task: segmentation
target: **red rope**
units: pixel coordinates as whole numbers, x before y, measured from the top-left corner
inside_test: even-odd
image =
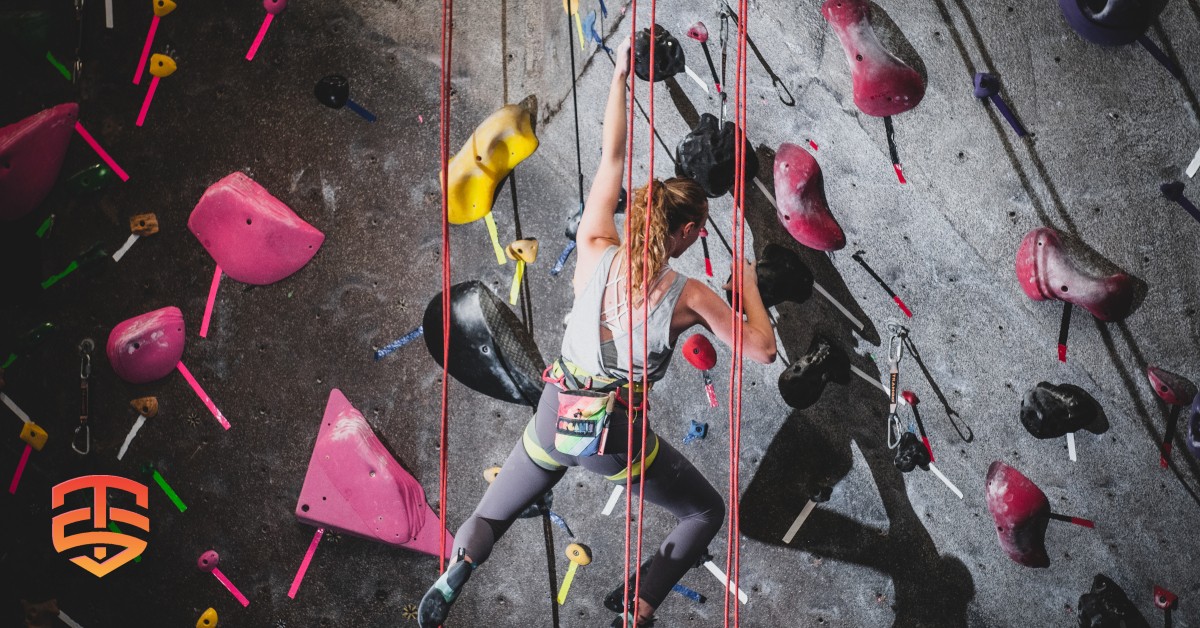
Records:
[[[448,454],[447,442],[448,430],[448,389],[449,375],[448,370],[450,342],[450,244],[448,212],[448,168],[450,145],[450,70],[452,51],[452,10],[453,0],[442,0],[441,32],[440,119],[440,160],[442,195],[441,213],[442,225],[442,305],[443,367],[441,386],[440,446],[439,455],[439,499],[440,521],[439,550],[439,574],[446,569]]]
[[[632,251],[628,251],[626,258],[626,302],[629,308],[628,347],[629,362],[627,373],[632,376],[634,366],[633,361],[633,324]],[[630,573],[631,540],[631,522],[630,517],[632,506],[632,478],[627,474],[625,488],[624,551],[624,574]],[[626,146],[626,189],[632,192],[633,184],[634,108],[628,105],[628,112]],[[635,48],[637,32],[637,0],[632,0],[628,13],[631,19],[631,56]],[[628,628],[628,612],[631,606],[629,580],[623,578],[623,600],[626,611],[623,621],[624,628]],[[627,464],[633,459],[633,429],[627,429]],[[632,220],[626,220],[624,226],[626,248],[632,240]],[[627,76],[629,83],[629,99],[632,103],[636,98],[636,81]],[[631,57],[629,70],[632,76],[633,62]],[[653,130],[653,117],[649,122]],[[635,596],[638,582],[635,581]]]
[[[650,25],[648,120],[648,176],[644,225],[641,290],[643,311],[642,316],[642,393],[640,403],[640,410],[642,427],[640,461],[642,466],[639,476],[638,514],[636,560],[638,571],[635,581],[635,610],[640,596],[644,510],[644,496],[646,465],[648,425],[648,373],[649,293],[650,277],[646,276],[649,269],[649,247],[655,178],[655,139],[654,135],[655,101],[654,97],[655,59],[656,0],[650,0]],[[627,458],[631,467],[633,458]],[[633,479],[631,472],[626,481]]]
[[[733,277],[733,296],[732,319],[733,335],[729,398],[729,421],[730,427],[729,450],[729,491],[730,499],[726,562],[726,573],[730,586],[726,589],[724,599],[725,627],[730,625],[730,604],[733,605],[733,627],[740,626],[740,609],[737,593],[739,589],[740,571],[740,440],[744,350],[744,304],[743,300],[744,278],[742,265],[738,265]],[[747,28],[748,0],[739,0],[739,10],[737,48],[737,66],[735,76],[735,173],[732,221],[733,257],[735,264],[745,258],[745,212],[747,99]]]

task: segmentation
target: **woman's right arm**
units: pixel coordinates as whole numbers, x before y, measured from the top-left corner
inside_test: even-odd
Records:
[[[746,318],[742,326],[743,348],[746,357],[763,364],[774,363],[777,351],[775,332],[758,290],[756,272],[752,263],[743,263],[743,308]],[[721,341],[732,348],[733,342],[733,309],[713,291],[702,284],[695,282],[696,288],[690,295],[687,304],[697,317],[696,323],[703,325]]]
[[[621,244],[615,220],[615,212],[622,184],[626,154],[627,111],[626,94],[630,62],[630,46],[628,38],[618,49],[604,116],[601,159],[587,198],[576,237],[580,257],[576,269],[576,281],[581,270],[590,269],[609,246]],[[585,273],[584,282],[589,275],[590,271]]]

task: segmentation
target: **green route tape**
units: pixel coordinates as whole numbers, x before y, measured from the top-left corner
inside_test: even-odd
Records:
[[[175,505],[181,513],[185,511],[187,507],[186,506],[157,470],[155,468],[152,473],[153,478]]]
[[[72,79],[71,73],[63,64],[56,59],[52,53],[48,51],[46,54],[46,58],[64,77],[68,81]]]

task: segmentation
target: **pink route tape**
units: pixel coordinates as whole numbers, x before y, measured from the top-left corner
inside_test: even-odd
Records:
[[[89,145],[102,159],[118,176],[123,182],[128,180],[130,177],[99,144],[94,138],[82,125],[79,121],[76,120],[75,129]]]
[[[160,77],[154,76],[151,81],[146,95],[141,107],[138,117],[136,121],[136,126],[142,127],[143,125],[158,85]]]
[[[211,317],[222,274],[222,268],[218,265],[215,270],[205,308],[199,333],[200,338],[206,338],[208,331]]]
[[[225,430],[229,430],[231,425],[200,385],[183,363],[179,362],[176,367],[194,391]]]
[[[317,529],[305,554],[288,592],[288,597],[294,599],[314,555],[318,545],[326,529],[322,527]]]
[[[265,36],[274,17],[275,14],[267,13],[261,26],[245,58],[248,61],[252,61]]]
[[[21,456],[17,466],[9,488],[9,493],[15,495],[19,483],[29,458],[33,447],[27,443]]]
[[[240,591],[219,569],[214,567],[211,572],[244,607],[249,606],[249,601]]]
[[[136,72],[132,84],[139,85],[147,63],[155,34],[161,17],[155,15],[152,19],[145,43],[141,54]]]

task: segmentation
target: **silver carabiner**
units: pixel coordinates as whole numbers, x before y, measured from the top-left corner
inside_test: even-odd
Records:
[[[72,449],[77,453],[83,455],[87,455],[90,451],[90,428],[86,423],[82,423],[75,429],[71,444]],[[81,450],[77,445],[80,441],[80,435],[82,432],[83,438],[82,440],[83,446]]]

